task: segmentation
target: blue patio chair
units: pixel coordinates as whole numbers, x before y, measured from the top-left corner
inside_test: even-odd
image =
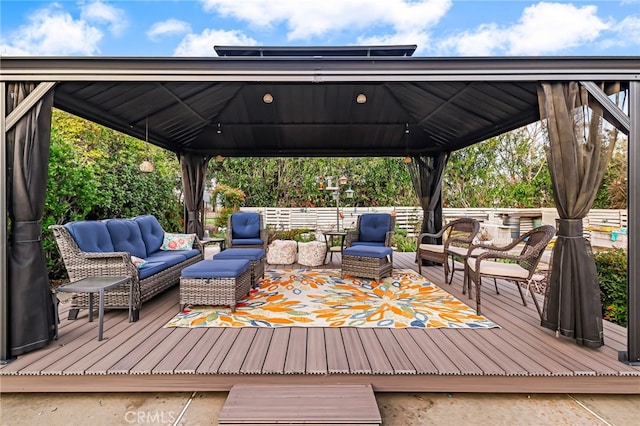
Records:
[[[260,248],[266,251],[268,238],[268,231],[264,228],[262,215],[254,212],[237,212],[230,215],[227,222],[226,243],[226,248]]]
[[[359,246],[368,246],[391,247],[391,241],[395,227],[395,217],[387,213],[367,213],[359,216],[357,220],[356,230],[347,232],[345,244],[346,247]]]

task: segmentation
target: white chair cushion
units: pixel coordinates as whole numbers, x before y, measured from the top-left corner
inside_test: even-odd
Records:
[[[450,252],[460,256],[466,256],[468,252],[467,248],[460,247],[450,246],[448,248],[448,252]],[[481,248],[475,248],[472,253],[471,256],[477,256],[488,251],[488,250]]]
[[[480,264],[480,273],[483,274],[497,276],[502,276],[506,278],[527,278],[529,274],[529,271],[517,264],[483,260]],[[471,270],[475,272],[476,263],[476,259],[469,258],[467,262]]]
[[[425,244],[420,244],[418,249],[422,250],[434,252],[439,253],[444,253],[444,247],[443,245]]]

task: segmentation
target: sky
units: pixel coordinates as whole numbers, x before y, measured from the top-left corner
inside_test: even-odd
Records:
[[[208,57],[217,56],[212,46],[337,46],[417,44],[414,56],[437,57],[484,56],[640,56],[640,0],[575,1],[477,0],[152,0],[72,0],[42,1],[0,0],[0,56],[91,56]]]

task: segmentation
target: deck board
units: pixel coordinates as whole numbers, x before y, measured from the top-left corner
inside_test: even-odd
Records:
[[[326,348],[325,335],[323,328],[309,328],[307,332],[307,346],[308,350],[306,352],[306,372],[312,374],[326,374],[328,370],[328,364],[327,355],[328,349]]]
[[[2,392],[83,392],[185,390],[229,390],[235,384],[263,384],[320,385],[344,383],[373,385],[374,389],[385,391],[544,392],[640,393],[640,369],[618,362],[617,352],[626,348],[626,328],[604,322],[605,346],[598,349],[579,348],[572,339],[554,337],[555,333],[540,326],[540,319],[528,294],[528,307],[523,305],[516,287],[511,283],[500,283],[500,295],[496,294],[493,283],[487,282],[482,290],[483,314],[501,328],[479,330],[459,329],[305,328],[301,327],[265,328],[162,328],[179,310],[177,286],[143,304],[140,320],[129,324],[126,310],[108,310],[105,316],[105,340],[97,342],[97,322],[88,323],[86,310],[82,310],[76,321],[67,320],[68,304],[62,303],[59,339],[47,347],[22,356],[0,368]],[[462,294],[462,273],[456,273],[452,285],[443,284],[442,266],[423,267],[423,276],[475,310],[475,301]],[[394,253],[395,269],[417,269],[413,253]],[[339,269],[340,256],[336,253],[333,263],[324,268]],[[305,269],[297,265],[286,265],[286,269]]]
[[[285,363],[291,328],[279,328],[274,330],[270,345],[267,351],[263,368],[263,373],[268,374],[283,374],[284,372]]]

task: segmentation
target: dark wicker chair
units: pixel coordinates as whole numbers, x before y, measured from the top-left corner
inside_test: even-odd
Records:
[[[444,265],[444,272],[445,282],[452,282],[449,279],[449,268],[448,257],[452,254],[447,250],[452,244],[457,247],[468,248],[479,231],[480,225],[476,219],[469,217],[454,220],[445,225],[437,234],[423,233],[418,236],[417,243],[417,254],[418,270],[421,275],[422,261],[425,260],[430,261]],[[434,244],[424,243],[424,238],[429,238],[436,239],[443,238],[443,244]],[[451,280],[455,269],[455,264],[451,275]]]
[[[546,247],[555,234],[555,227],[548,225],[543,225],[524,234],[510,244],[500,247],[492,246],[472,245],[468,248],[470,253],[479,248],[483,251],[479,254],[469,255],[465,265],[465,285],[469,291],[469,298],[471,298],[471,285],[475,283],[476,293],[476,313],[481,316],[481,281],[483,277],[513,281],[518,289],[524,305],[527,305],[520,283],[524,283],[530,292],[538,313],[542,316],[541,309],[531,286],[531,282],[534,276],[536,268]],[[509,252],[520,244],[524,244],[519,253]]]

